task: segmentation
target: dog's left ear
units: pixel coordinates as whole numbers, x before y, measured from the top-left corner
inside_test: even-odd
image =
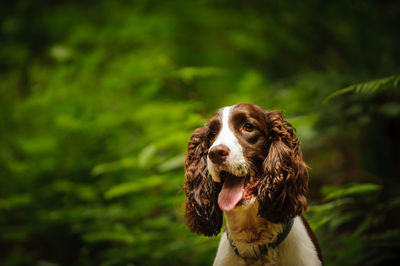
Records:
[[[208,149],[206,140],[207,128],[203,127],[195,130],[192,135],[188,145],[188,149],[185,160],[185,172],[186,180],[185,185],[186,195],[185,218],[190,231],[209,236],[217,235],[220,231],[222,225],[223,217],[222,213],[217,204],[218,195],[220,188],[218,184],[214,183],[210,175],[207,170],[207,153]]]
[[[296,216],[301,214],[306,207],[306,202],[305,193],[308,183],[308,172],[306,164],[303,160],[299,142],[294,132],[294,128],[288,122],[284,120],[281,112],[275,111],[267,111],[265,115],[268,131],[268,135],[270,144],[267,156],[263,164],[264,175],[260,183],[258,194],[259,206],[259,215],[274,223],[286,223]]]

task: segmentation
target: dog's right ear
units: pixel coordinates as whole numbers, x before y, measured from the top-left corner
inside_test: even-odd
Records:
[[[186,181],[185,183],[186,197],[185,216],[187,225],[192,232],[200,233],[206,236],[210,236],[217,235],[221,229],[223,218],[222,212],[219,208],[217,203],[218,195],[220,188],[218,184],[214,182],[207,170],[207,156],[208,152],[207,139],[207,127],[203,127],[195,130],[191,137],[185,159],[185,173]]]

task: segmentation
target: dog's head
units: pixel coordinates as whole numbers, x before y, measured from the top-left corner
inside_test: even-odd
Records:
[[[259,215],[274,223],[285,223],[302,212],[306,207],[305,191],[308,183],[308,173],[306,165],[303,160],[298,140],[291,125],[283,119],[282,114],[277,111],[266,111],[257,105],[245,104],[239,104],[219,109],[204,127],[195,130],[188,145],[188,150],[185,161],[186,219],[188,226],[191,231],[210,236],[218,234],[222,224],[222,211],[228,212],[245,205],[255,198],[259,201]]]

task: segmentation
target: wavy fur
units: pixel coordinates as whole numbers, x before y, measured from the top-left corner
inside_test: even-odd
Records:
[[[281,112],[275,111],[267,111],[265,115],[268,127],[268,134],[270,142],[268,154],[263,163],[264,176],[261,181],[258,189],[259,211],[259,215],[274,223],[285,223],[296,216],[301,214],[306,207],[306,201],[305,194],[308,183],[308,172],[306,164],[303,160],[299,142],[290,123],[284,120]]]
[[[186,181],[185,183],[186,197],[185,218],[190,231],[203,234],[207,236],[217,235],[220,231],[223,219],[222,217],[222,213],[217,204],[217,200],[220,189],[220,185],[212,181],[212,179],[207,170],[207,149],[208,149],[206,137],[207,131],[206,126],[195,130],[188,145],[188,151],[185,160],[185,171]]]

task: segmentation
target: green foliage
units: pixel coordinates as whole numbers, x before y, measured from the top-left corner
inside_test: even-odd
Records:
[[[326,201],[327,200],[336,199],[342,197],[350,195],[356,195],[369,194],[369,193],[377,191],[380,187],[378,185],[374,184],[362,184],[357,186],[351,185],[347,185],[337,189],[337,188],[327,186],[323,188],[322,192],[324,193]]]
[[[348,2],[341,0],[328,5],[314,1],[200,1],[48,1],[4,1],[0,13],[0,126],[0,260],[2,265],[211,265],[219,238],[207,238],[190,233],[183,222],[183,160],[190,134],[221,106],[242,102],[248,102],[283,111],[286,118],[296,127],[311,174],[309,197],[311,204],[309,215],[312,227],[316,229],[328,265],[379,265],[396,261],[399,233],[398,161],[400,118],[399,71],[398,27],[399,5],[391,2],[363,1]]]
[[[378,90],[397,88],[399,85],[400,79],[400,75],[395,75],[384,78],[370,81],[363,83],[358,84],[349,86],[345,88],[339,90],[333,93],[326,98],[326,100],[329,100],[333,98],[349,92],[363,93],[367,93],[371,94],[376,92]]]
[[[389,264],[397,260],[396,250],[399,248],[397,244],[400,239],[400,229],[388,227],[387,220],[391,213],[399,208],[398,201],[398,197],[393,198],[386,202],[379,195],[382,187],[374,184],[349,184],[343,187],[328,186],[323,188],[324,198],[325,203],[319,205],[311,206],[307,216],[314,228],[318,232],[325,232],[318,237],[322,245],[326,247],[324,251],[324,256],[327,261],[327,265],[335,265],[339,263],[346,265],[378,265]]]

